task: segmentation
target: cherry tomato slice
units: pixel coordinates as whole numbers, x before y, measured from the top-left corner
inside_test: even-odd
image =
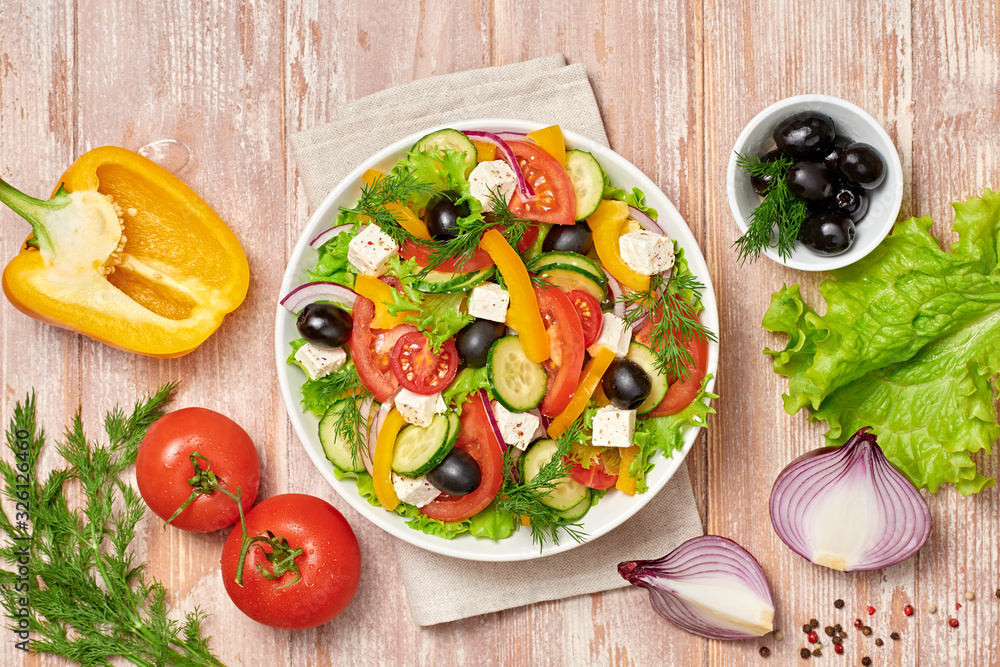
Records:
[[[647,417],[664,416],[675,414],[687,407],[697,396],[700,390],[701,383],[707,373],[708,353],[708,341],[697,336],[681,342],[692,357],[692,362],[687,364],[688,374],[682,380],[676,372],[668,373],[669,388],[664,398],[659,405],[646,415]],[[652,322],[648,321],[641,328],[635,337],[638,342],[648,345],[650,341],[650,333],[653,326]],[[676,331],[672,333],[676,340],[678,335]]]
[[[583,330],[583,344],[585,348],[590,347],[599,337],[602,327],[602,312],[599,303],[595,297],[588,293],[581,290],[573,290],[566,293],[575,308],[580,319]]]
[[[535,196],[525,202],[516,191],[510,203],[510,210],[520,217],[537,221],[568,225],[575,224],[576,206],[576,194],[567,172],[557,160],[534,144],[521,141],[507,141],[517,160],[525,178],[535,191]]]
[[[396,341],[391,354],[391,367],[399,385],[413,392],[426,395],[434,394],[447,386],[456,375],[459,363],[458,353],[453,340],[446,341],[438,354],[433,352],[426,337],[418,331],[405,333]]]
[[[542,289],[535,289],[539,307],[550,343],[550,358],[542,363],[548,375],[548,384],[546,394],[540,406],[541,414],[550,417],[557,416],[565,410],[578,386],[582,370],[585,347],[583,330],[575,308],[570,298],[557,287],[549,286]]]
[[[477,249],[471,257],[459,269],[457,260],[452,259],[446,260],[436,267],[435,270],[445,272],[474,272],[494,264],[492,258],[483,249]],[[432,246],[426,246],[418,245],[411,240],[406,240],[401,248],[400,255],[405,260],[413,259],[422,267],[427,266],[428,260],[434,249]],[[537,226],[530,226],[516,246],[520,252],[524,252],[532,245],[539,235]]]
[[[583,485],[593,489],[606,489],[615,485],[618,479],[617,475],[612,475],[607,472],[603,460],[599,457],[592,457],[589,468],[584,469],[582,465],[578,463],[572,466],[569,471],[569,474],[572,479]]]

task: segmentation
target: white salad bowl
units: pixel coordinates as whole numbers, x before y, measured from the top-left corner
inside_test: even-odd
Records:
[[[506,540],[494,541],[465,534],[449,540],[419,532],[406,525],[405,518],[368,503],[358,492],[353,479],[337,480],[318,439],[318,417],[302,410],[300,387],[305,378],[301,370],[286,363],[292,341],[299,338],[295,316],[279,304],[276,308],[275,334],[278,377],[284,403],[298,438],[316,467],[335,491],[365,518],[391,534],[409,543],[432,552],[458,558],[482,561],[519,561],[565,552],[581,544],[564,535],[558,544],[547,543],[541,548],[532,542],[530,530],[522,528]],[[431,128],[400,140],[380,151],[360,165],[336,186],[310,218],[292,253],[281,286],[281,296],[308,281],[307,272],[316,262],[319,253],[308,244],[317,234],[333,226],[341,207],[352,207],[360,196],[361,175],[369,168],[388,172],[414,143],[428,133],[447,127],[463,130],[531,132],[542,125],[520,120],[484,119],[463,121]],[[694,237],[673,204],[648,177],[626,160],[606,147],[575,133],[563,130],[567,147],[589,151],[596,157],[615,185],[629,189],[639,186],[646,195],[646,202],[659,212],[658,224],[683,247],[692,271],[704,284],[702,322],[714,332],[720,330],[717,305],[707,266]],[[636,513],[664,487],[683,461],[698,436],[698,429],[690,427],[684,435],[684,447],[667,460],[658,455],[654,458],[655,468],[647,475],[648,492],[632,496],[612,491],[597,503],[582,520],[585,542],[596,539],[612,530]],[[715,375],[720,351],[716,343],[710,343],[708,372]]]
[[[856,223],[856,238],[850,249],[840,255],[821,255],[796,240],[792,255],[782,258],[775,247],[764,248],[762,254],[774,261],[794,269],[809,271],[828,271],[846,266],[864,257],[877,247],[891,230],[899,214],[903,191],[903,174],[899,155],[889,135],[873,117],[856,105],[835,97],[823,95],[800,95],[778,101],[757,114],[741,132],[730,156],[727,172],[727,194],[733,216],[742,233],[747,231],[751,214],[761,200],[750,184],[750,176],[737,166],[737,154],[761,155],[775,146],[771,137],[774,129],[786,117],[801,111],[814,111],[826,114],[833,119],[836,132],[873,146],[883,158],[886,170],[885,180],[878,188],[865,191],[869,198],[869,207],[865,216]]]

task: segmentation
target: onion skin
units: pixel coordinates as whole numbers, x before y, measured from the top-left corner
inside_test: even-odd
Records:
[[[840,447],[826,447],[811,451],[793,461],[780,473],[773,486],[770,501],[771,521],[777,535],[788,547],[810,562],[839,571],[867,571],[896,565],[916,553],[928,539],[932,525],[930,511],[918,490],[885,458],[877,444],[876,436],[864,427]]]

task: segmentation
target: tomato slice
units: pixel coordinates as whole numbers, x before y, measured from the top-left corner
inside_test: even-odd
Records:
[[[510,210],[519,217],[548,223],[569,225],[575,224],[576,206],[576,194],[567,172],[557,160],[534,144],[520,141],[507,141],[520,166],[525,178],[535,191],[535,196],[525,202],[516,190],[510,203]]]
[[[464,496],[440,496],[420,510],[428,517],[448,522],[460,521],[469,518],[487,507],[497,495],[503,480],[503,459],[500,445],[491,427],[482,402],[475,394],[471,399],[462,405],[461,429],[456,446],[463,449],[475,459],[480,468],[481,480],[479,487],[471,493]]]
[[[434,394],[447,386],[456,375],[459,363],[457,349],[452,339],[443,344],[439,354],[432,352],[427,336],[417,331],[402,334],[395,343],[391,355],[391,365],[393,373],[401,386],[413,392],[426,395]]]
[[[578,463],[572,466],[569,471],[569,474],[572,479],[583,485],[593,489],[606,489],[613,486],[617,483],[618,476],[609,474],[606,470],[603,460],[599,457],[594,456],[591,460],[589,468],[584,469],[582,465]]]
[[[409,325],[400,325],[389,330],[371,329],[370,324],[374,316],[374,302],[359,295],[356,300],[352,315],[353,319],[352,335],[349,343],[350,353],[362,383],[379,402],[386,402],[395,392],[399,384],[390,368],[390,354],[398,338],[407,333],[417,331],[416,327]]]
[[[659,405],[646,415],[647,417],[664,416],[675,414],[687,407],[697,396],[700,390],[701,384],[707,372],[708,356],[708,341],[703,338],[691,337],[690,339],[681,341],[693,360],[685,366],[688,370],[687,377],[681,379],[678,374],[672,372],[668,374],[669,388],[664,398]],[[648,321],[641,328],[635,337],[638,342],[648,345],[653,323]],[[678,334],[675,330],[672,335],[678,340]]]
[[[540,311],[550,342],[550,358],[542,363],[548,375],[548,382],[546,394],[540,406],[541,413],[546,416],[553,417],[561,414],[569,403],[579,383],[582,370],[585,349],[583,329],[575,307],[569,297],[556,286],[535,289]]]
[[[436,267],[435,270],[445,272],[471,272],[480,270],[494,264],[492,258],[483,249],[477,249],[470,258],[459,269],[457,261],[453,259],[446,260]],[[418,265],[424,267],[428,265],[429,258],[433,251],[433,247],[418,245],[409,239],[401,246],[400,255],[404,260],[415,259]],[[538,235],[538,226],[530,226],[517,245],[519,251],[524,252],[534,243]]]
[[[599,337],[602,327],[602,313],[599,302],[594,296],[581,290],[573,290],[566,293],[575,308],[583,329],[583,346],[588,349]]]

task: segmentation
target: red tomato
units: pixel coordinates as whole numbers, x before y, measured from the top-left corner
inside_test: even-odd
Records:
[[[304,494],[286,494],[265,499],[245,516],[250,538],[271,532],[277,537],[287,540],[288,549],[302,552],[292,557],[301,579],[294,584],[296,573],[288,571],[271,582],[258,572],[258,566],[273,574],[275,568],[266,557],[274,551],[270,544],[256,543],[251,545],[244,564],[242,588],[235,580],[242,544],[241,528],[237,527],[230,533],[222,552],[221,567],[224,586],[233,603],[245,614],[257,622],[280,629],[307,629],[326,623],[343,611],[355,594],[360,579],[360,550],[355,534],[340,512],[324,500]]]
[[[676,373],[668,373],[669,388],[664,398],[659,405],[646,415],[647,417],[664,416],[675,414],[687,407],[699,393],[702,381],[707,373],[708,353],[708,341],[702,338],[694,337],[682,342],[692,358],[692,362],[687,365],[688,373],[686,378],[680,379]],[[635,338],[640,343],[649,345],[649,335],[653,326],[652,322],[647,322],[639,331]],[[678,333],[674,332],[675,339]]]
[[[141,496],[154,513],[167,521],[190,496],[195,488],[189,482],[197,473],[191,461],[191,455],[197,452],[199,468],[215,475],[218,486],[240,497],[244,512],[252,507],[257,495],[260,476],[260,469],[257,452],[249,435],[237,424],[226,416],[208,409],[192,407],[174,411],[157,420],[148,430],[138,449],[136,461],[136,479]],[[216,489],[209,494],[200,494],[170,523],[175,527],[194,532],[211,532],[231,525],[239,520],[239,511],[234,500]]]
[[[457,261],[452,259],[446,260],[434,269],[443,272],[474,272],[494,264],[490,255],[481,249],[477,249],[470,258],[459,269]],[[401,248],[400,255],[404,260],[415,259],[418,264],[423,267],[427,266],[428,260],[433,251],[433,247],[422,246],[418,245],[411,240],[406,240]],[[530,226],[516,246],[523,253],[532,245],[539,235],[537,226]]]
[[[535,196],[528,201],[524,201],[516,190],[510,203],[510,210],[517,216],[528,219],[557,224],[575,225],[576,203],[576,194],[568,174],[559,162],[537,146],[531,143],[520,141],[507,141],[508,145],[514,153],[525,178],[535,191]]]
[[[349,344],[350,353],[362,383],[379,402],[384,402],[392,396],[398,387],[398,382],[390,367],[390,355],[397,340],[404,334],[418,330],[413,325],[400,325],[389,330],[371,329],[370,324],[374,316],[374,302],[359,295],[355,303],[352,315],[353,319],[352,335]]]
[[[577,312],[570,298],[557,287],[535,288],[540,311],[550,340],[550,358],[542,363],[548,375],[548,384],[545,396],[540,406],[541,414],[554,418],[565,410],[578,386],[582,370],[585,349],[583,329]]]
[[[570,299],[580,319],[583,331],[583,346],[588,349],[599,337],[602,327],[602,312],[599,303],[595,297],[588,293],[581,290],[573,290],[565,294]]]
[[[425,335],[417,331],[403,334],[395,343],[391,356],[392,371],[402,387],[419,394],[429,395],[440,391],[450,383],[457,373],[459,362],[456,346],[453,340],[446,341],[442,346],[439,355],[433,352]]]
[[[603,460],[599,457],[592,457],[589,468],[584,469],[582,465],[578,463],[572,466],[569,471],[569,474],[572,479],[583,485],[593,489],[606,489],[615,485],[618,479],[617,475],[612,475],[607,472]]]
[[[421,509],[422,513],[431,518],[449,522],[459,521],[469,518],[487,507],[499,491],[503,478],[503,458],[500,446],[492,429],[482,401],[476,394],[462,406],[461,429],[456,446],[463,449],[473,457],[480,467],[481,479],[479,487],[471,493],[461,497],[441,496]]]

